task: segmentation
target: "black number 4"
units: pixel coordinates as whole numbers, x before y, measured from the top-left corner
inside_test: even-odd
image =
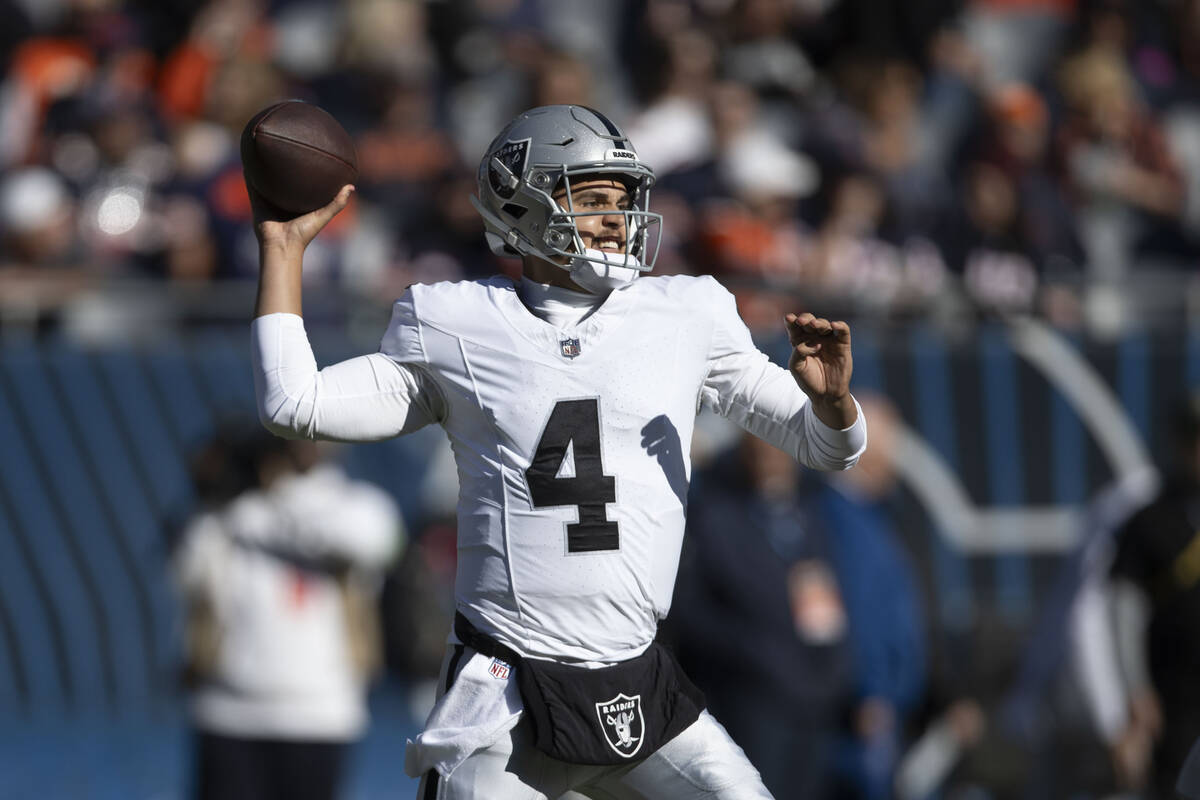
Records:
[[[616,502],[615,477],[604,474],[600,444],[599,405],[597,398],[558,401],[546,424],[529,467],[525,473],[533,507],[572,506],[578,507],[578,522],[567,524],[567,549],[569,553],[619,550],[619,524],[607,519],[606,504]],[[569,447],[573,445],[574,475],[569,477],[558,475]]]

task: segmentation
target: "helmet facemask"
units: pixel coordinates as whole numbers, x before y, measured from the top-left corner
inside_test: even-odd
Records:
[[[610,170],[596,170],[585,168],[568,168],[563,165],[558,185],[563,194],[561,199],[550,198],[560,210],[550,216],[544,241],[549,254],[570,262],[582,260],[602,266],[614,266],[643,272],[651,270],[656,260],[661,237],[657,235],[662,218],[659,214],[649,211],[649,184],[653,180],[640,175]],[[610,175],[625,185],[630,196],[630,207],[626,209],[591,211],[575,209],[572,177],[593,179]],[[622,214],[624,235],[623,252],[607,251],[587,248],[578,225],[578,220],[590,217],[612,217]],[[543,258],[559,263],[556,259],[540,254]]]

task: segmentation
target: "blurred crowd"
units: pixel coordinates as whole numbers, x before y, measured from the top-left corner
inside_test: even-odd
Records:
[[[561,101],[593,105],[620,122],[660,179],[651,202],[665,217],[659,271],[719,274],[731,284],[780,290],[874,315],[936,310],[1037,313],[1062,326],[1118,330],[1131,314],[1129,286],[1179,301],[1178,279],[1192,274],[1200,246],[1200,1],[1191,0],[577,0],[3,0],[6,24],[0,39],[0,218],[6,322],[44,315],[101,282],[147,277],[181,286],[253,279],[257,259],[236,145],[242,126],[258,109],[281,98],[304,98],[333,112],[357,141],[361,176],[356,202],[309,251],[305,275],[310,284],[385,298],[413,281],[473,277],[516,268],[492,258],[469,200],[478,159],[496,129],[522,108]]]

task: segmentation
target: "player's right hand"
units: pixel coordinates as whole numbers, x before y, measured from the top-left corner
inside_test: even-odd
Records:
[[[250,199],[256,236],[262,249],[281,251],[286,254],[300,254],[324,227],[348,204],[356,187],[346,184],[329,204],[301,216],[291,217],[275,207],[250,186],[247,180],[247,189]]]

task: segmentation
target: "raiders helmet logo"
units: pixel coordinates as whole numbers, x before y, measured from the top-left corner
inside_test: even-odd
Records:
[[[519,180],[524,173],[530,142],[530,138],[507,142],[494,152],[492,158],[506,168],[512,176]],[[488,172],[489,180],[493,190],[502,198],[509,199],[515,194],[515,184],[510,185],[509,178],[489,162]]]
[[[639,751],[644,739],[645,727],[640,694],[631,697],[622,693],[607,701],[595,704],[598,719],[606,740],[612,749],[619,755],[626,758],[631,758]]]

